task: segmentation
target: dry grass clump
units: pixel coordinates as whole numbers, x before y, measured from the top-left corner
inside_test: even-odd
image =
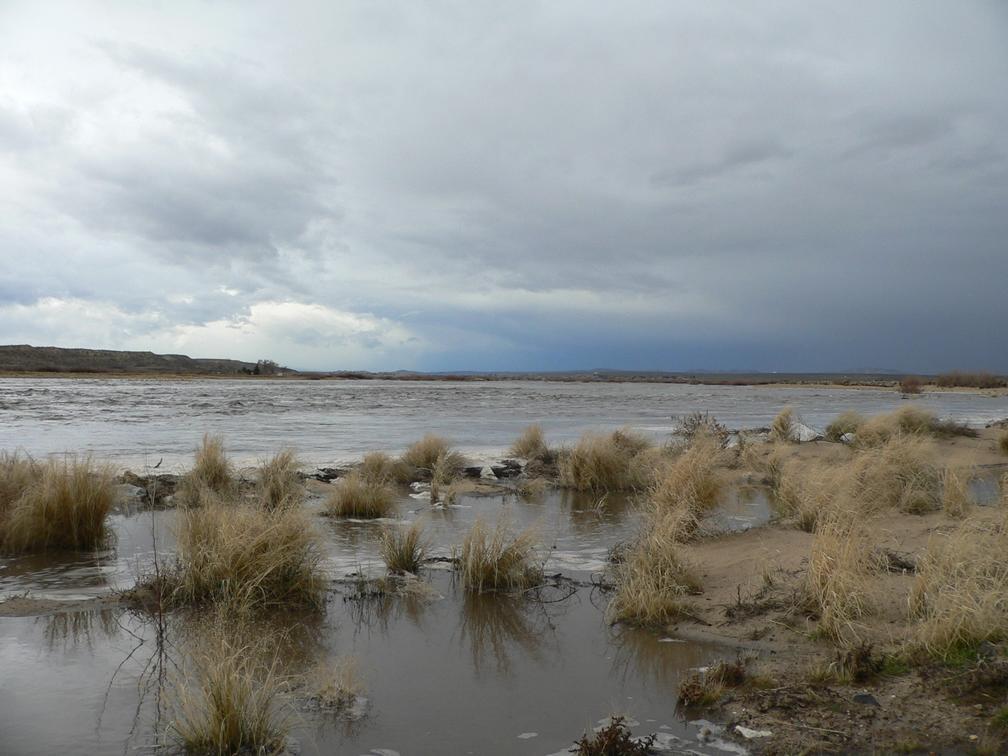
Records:
[[[912,435],[896,435],[879,446],[861,450],[846,468],[847,479],[843,482],[855,502],[867,511],[877,511],[884,508],[895,508],[908,513],[921,514],[937,510],[941,503],[941,473],[933,463],[935,451],[931,440]]]
[[[973,503],[968,490],[968,479],[964,479],[952,469],[946,468],[942,474],[942,508],[949,517],[962,518],[968,514],[972,507]]]
[[[695,436],[692,443],[678,458],[660,468],[649,491],[650,501],[662,514],[677,511],[686,516],[682,519],[683,525],[692,524],[688,532],[694,531],[705,514],[717,504],[721,489],[721,481],[714,472],[720,444],[717,438],[709,434],[701,433]]]
[[[395,527],[383,533],[380,540],[380,552],[388,570],[395,572],[406,572],[415,574],[419,571],[427,552],[428,545],[423,538],[423,527],[419,522],[415,522],[408,528]]]
[[[794,429],[795,420],[793,410],[789,407],[785,407],[774,419],[771,424],[769,437],[772,442],[786,443],[791,441]]]
[[[105,519],[115,503],[115,480],[109,467],[95,464],[90,458],[65,457],[62,461],[51,460],[44,464],[28,463],[13,457],[5,460],[5,497],[20,491],[18,496],[0,509],[0,550],[9,553],[41,552],[59,550],[90,550],[104,545],[109,537]]]
[[[319,569],[321,557],[316,534],[306,516],[298,509],[265,510],[249,506],[212,505],[182,512],[178,533],[178,562],[166,577],[167,603],[178,606],[218,603],[253,609],[293,605],[316,607],[322,604],[325,581]]]
[[[819,516],[808,565],[803,591],[806,608],[818,616],[820,633],[835,641],[842,642],[861,639],[856,621],[870,614],[873,608],[869,593],[871,575],[878,567],[878,559],[873,550],[871,537],[864,520],[856,510],[834,507]]]
[[[352,657],[340,657],[329,664],[319,664],[306,682],[309,692],[306,701],[311,708],[334,712],[342,711],[352,706],[364,690],[356,659]]]
[[[305,495],[305,490],[299,472],[299,463],[293,450],[283,450],[261,464],[258,471],[258,497],[260,505],[266,509],[296,507],[300,505]]]
[[[459,556],[459,566],[462,585],[470,592],[479,593],[498,591],[522,590],[540,584],[543,574],[541,565],[534,563],[535,534],[530,530],[526,530],[516,536],[511,534],[506,519],[499,520],[494,530],[490,532],[478,518],[464,540]]]
[[[464,465],[464,459],[460,453],[453,450],[447,439],[433,434],[427,434],[423,438],[409,446],[402,456],[402,461],[414,468],[433,472],[440,459],[442,464],[453,476],[458,474]]]
[[[193,468],[181,479],[174,495],[174,499],[180,506],[189,507],[220,503],[233,499],[237,492],[237,486],[232,465],[226,457],[222,437],[209,434],[204,434],[200,448],[196,452]]]
[[[998,447],[1002,453],[1008,455],[1008,430],[1004,430],[998,438]]]
[[[562,454],[559,461],[559,480],[561,485],[578,490],[598,492],[641,489],[648,485],[654,472],[653,465],[641,463],[651,457],[644,453],[651,450],[651,443],[646,439],[627,431],[617,431],[604,435],[585,433],[575,446]]]
[[[773,489],[777,512],[783,517],[793,519],[796,525],[805,532],[813,532],[820,514],[828,509],[836,499],[842,477],[842,470],[820,464],[802,463],[792,461],[782,465]]]
[[[742,686],[748,680],[748,674],[742,659],[734,662],[720,661],[704,670],[696,673],[683,680],[679,687],[677,701],[679,705],[689,707],[713,705],[720,701],[726,689]]]
[[[324,513],[330,516],[372,519],[388,516],[394,508],[395,492],[388,484],[365,480],[356,470],[340,479],[324,505]]]
[[[679,417],[676,432],[680,435],[690,444],[699,435],[711,436],[719,442],[720,447],[724,448],[730,438],[730,430],[707,412],[696,411],[687,415]]]
[[[2,521],[3,515],[31,484],[35,483],[41,476],[43,466],[30,457],[22,457],[16,453],[0,452],[0,521]]]
[[[837,442],[841,440],[842,436],[848,433],[857,434],[866,421],[866,417],[855,411],[845,411],[836,418],[826,427],[825,434],[825,438],[830,441]]]
[[[1008,562],[1004,561],[1008,547],[1008,520],[1003,517],[996,523],[967,520],[948,536],[934,535],[917,566],[917,575],[909,597],[910,617],[916,620],[912,644],[931,655],[946,658],[961,648],[970,647],[984,641],[1001,641],[1008,635]]]
[[[899,383],[899,389],[902,394],[919,394],[922,392],[923,380],[916,376],[904,376]]]
[[[879,446],[899,435],[910,435],[940,437],[963,436],[976,437],[979,433],[965,424],[946,419],[938,419],[932,411],[910,405],[902,407],[892,412],[877,415],[863,422],[856,432],[858,446]]]
[[[676,619],[685,611],[685,596],[700,592],[700,582],[682,553],[681,542],[690,536],[695,526],[687,509],[661,510],[654,507],[637,542],[628,548],[613,568],[616,590],[608,608],[608,614],[613,621],[642,625],[661,625]]]
[[[525,428],[521,435],[510,447],[509,454],[516,457],[529,460],[551,461],[554,455],[546,443],[542,427],[536,423]]]
[[[610,723],[590,733],[586,733],[574,743],[569,751],[578,756],[648,756],[655,752],[653,748],[657,738],[654,734],[635,738],[625,722],[625,716],[610,716]]]
[[[382,452],[370,452],[364,456],[356,471],[363,482],[383,485],[395,483],[409,483],[412,476],[412,468],[401,460],[395,459]]]
[[[277,670],[278,662],[274,647],[271,662],[270,650],[259,644],[244,645],[231,640],[231,634],[222,624],[194,655],[192,669],[178,685],[174,719],[169,726],[170,735],[187,753],[210,754],[270,753],[280,751],[290,727],[290,718],[283,713],[278,702],[286,687],[286,682]]]

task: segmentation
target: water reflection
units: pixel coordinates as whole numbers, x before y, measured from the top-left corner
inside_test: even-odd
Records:
[[[92,649],[96,642],[107,641],[122,632],[117,620],[122,611],[114,607],[80,611],[61,612],[36,618],[36,623],[42,625],[46,649],[50,652],[57,651],[65,652],[75,647],[84,645]]]

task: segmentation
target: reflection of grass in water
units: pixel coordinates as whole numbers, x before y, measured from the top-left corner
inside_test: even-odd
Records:
[[[507,676],[511,674],[512,658],[516,650],[520,650],[534,660],[542,660],[542,646],[551,636],[554,629],[545,604],[532,599],[504,594],[476,594],[463,591],[461,641],[468,641],[474,669],[479,674],[487,662],[492,660],[497,673]]]
[[[611,492],[599,494],[569,490],[561,490],[559,498],[561,507],[568,510],[572,530],[579,534],[592,534],[606,530],[609,526],[622,524],[635,510],[634,497],[618,492]]]
[[[415,626],[422,629],[424,613],[429,605],[434,593],[428,584],[409,577],[400,578],[390,577],[371,580],[361,579],[354,582],[344,597],[346,608],[356,630],[376,628],[386,633],[389,625],[405,617]]]
[[[712,652],[695,643],[663,642],[653,631],[620,625],[610,636],[610,643],[614,650],[611,668],[613,677],[624,681],[633,680],[653,681],[660,691],[673,693],[678,690],[679,683],[691,668],[702,666],[711,658]]]
[[[99,636],[103,639],[113,638],[120,633],[120,627],[117,620],[121,610],[104,608],[70,612],[61,612],[40,617],[36,620],[44,623],[44,636],[48,650],[52,651],[61,646],[64,651],[83,644],[89,648],[93,647],[94,641]]]

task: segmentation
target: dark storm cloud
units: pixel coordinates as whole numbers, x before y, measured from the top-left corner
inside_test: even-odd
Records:
[[[19,75],[0,79],[0,185],[16,200],[0,220],[5,269],[0,298],[10,309],[0,340],[31,341],[33,306],[52,335],[64,318],[110,347],[130,343],[127,332],[179,350],[262,350],[303,366],[474,368],[598,367],[818,369],[891,366],[917,370],[975,366],[1008,369],[1008,353],[987,323],[1005,320],[1008,222],[1008,97],[1008,14],[1000,4],[897,3],[860,5],[635,2],[619,7],[586,3],[304,4],[277,9],[269,4],[178,4],[166,9],[68,4],[56,24],[31,4],[7,6],[0,38],[4,67]]]

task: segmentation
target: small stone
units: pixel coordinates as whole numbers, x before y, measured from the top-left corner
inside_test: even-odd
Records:
[[[860,693],[854,695],[853,700],[856,703],[878,707],[880,704],[874,696],[868,693]]]

